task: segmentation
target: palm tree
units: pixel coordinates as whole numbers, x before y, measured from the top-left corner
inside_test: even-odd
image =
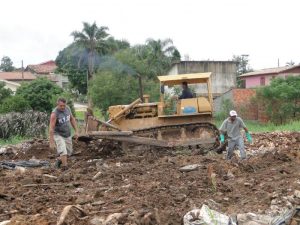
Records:
[[[101,55],[105,54],[108,48],[106,41],[106,38],[110,35],[106,32],[109,28],[104,26],[98,27],[95,21],[93,24],[86,23],[88,22],[83,22],[83,28],[81,32],[77,31],[72,32],[71,34],[74,38],[74,42],[78,44],[86,49],[88,53],[88,73],[89,79],[92,78],[94,71],[94,65],[96,54],[97,52],[100,56]]]
[[[147,39],[146,43],[149,49],[149,56],[150,64],[154,65],[157,71],[155,71],[157,75],[162,75],[162,74],[167,72],[173,62],[174,57],[174,53],[176,55],[180,54],[176,48],[173,44],[173,42],[171,39],[167,39],[161,40],[160,39],[156,40],[152,39]]]
[[[295,61],[294,63],[291,59],[291,61],[286,63],[286,66],[291,66],[295,65]]]

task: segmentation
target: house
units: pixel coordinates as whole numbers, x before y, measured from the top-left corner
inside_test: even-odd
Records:
[[[15,93],[18,87],[22,86],[21,85],[20,83],[12,82],[13,81],[4,80],[0,79],[0,82],[2,82],[6,85],[4,87],[8,89],[12,90],[13,93]]]
[[[264,69],[240,75],[240,77],[244,82],[244,86],[247,88],[253,88],[261,86],[269,85],[272,79],[277,77],[281,77],[284,78],[288,76],[300,76],[300,65],[296,65],[294,66],[289,66],[273,68]]]
[[[182,61],[172,65],[171,69],[169,70],[168,75],[184,74],[193,73],[212,72],[211,80],[213,96],[215,97],[219,96],[225,92],[236,86],[237,62],[233,61]],[[208,92],[204,87],[198,86],[196,89],[196,93],[203,94]]]
[[[31,81],[36,79],[36,76],[29,72],[23,72],[23,73],[20,71],[14,71],[12,72],[0,72],[0,80],[4,80],[13,82],[18,83]]]
[[[69,82],[67,77],[56,73],[57,66],[55,62],[56,61],[51,60],[49,61],[34,65],[28,65],[25,70],[34,74],[38,77],[45,77],[54,82],[59,86],[62,87],[66,87]]]

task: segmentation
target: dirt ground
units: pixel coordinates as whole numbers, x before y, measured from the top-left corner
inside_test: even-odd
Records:
[[[73,208],[67,216],[65,224],[104,224],[103,219],[112,214],[116,217],[107,224],[182,224],[182,218],[190,209],[201,208],[202,204],[206,204],[212,208],[228,215],[249,212],[272,215],[276,215],[285,209],[300,204],[300,171],[300,133],[262,133],[253,135],[254,143],[245,145],[249,159],[241,162],[237,156],[230,162],[224,161],[224,154],[195,155],[191,149],[172,151],[140,147],[123,152],[112,145],[104,149],[98,147],[96,143],[88,146],[84,143],[74,143],[75,155],[70,158],[69,170],[63,172],[54,168],[55,152],[51,151],[46,140],[36,140],[17,146],[13,146],[10,153],[0,155],[0,161],[9,160],[27,160],[33,158],[51,161],[51,168],[29,168],[24,171],[20,169],[12,170],[0,169],[0,221],[11,220],[10,224],[38,224],[42,225],[51,224],[56,224],[64,208],[69,205],[78,205],[84,212],[78,212]],[[179,168],[191,164],[199,164],[198,170],[187,172],[181,172]]]

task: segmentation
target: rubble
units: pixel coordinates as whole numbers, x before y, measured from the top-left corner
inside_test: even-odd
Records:
[[[56,225],[65,206],[79,206],[85,214],[79,212],[73,207],[65,217],[68,224],[84,225],[91,224],[104,224],[107,220],[111,224],[119,223],[128,225],[135,224],[145,225],[156,224],[182,224],[184,215],[196,208],[200,209],[203,204],[207,205],[210,209],[228,216],[245,214],[250,213],[275,218],[300,204],[299,184],[300,132],[273,132],[271,133],[253,134],[253,144],[245,143],[249,159],[241,162],[236,155],[231,162],[225,160],[224,155],[212,154],[204,155],[191,154],[193,151],[178,150],[174,152],[170,150],[156,148],[152,149],[140,147],[140,151],[133,151],[129,148],[127,152],[121,152],[113,144],[104,150],[97,147],[98,141],[91,145],[75,142],[74,149],[76,154],[69,159],[69,170],[63,173],[53,167],[55,160],[55,151],[48,148],[48,142],[44,140],[37,140],[16,146],[10,146],[10,153],[0,154],[0,161],[13,162],[28,161],[34,157],[38,160],[44,160],[49,162],[50,166],[15,170],[0,169],[0,221],[31,221],[31,224],[45,224]],[[180,168],[187,165],[191,171],[180,172]]]

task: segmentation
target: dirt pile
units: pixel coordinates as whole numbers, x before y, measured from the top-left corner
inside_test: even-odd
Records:
[[[276,215],[285,209],[300,204],[300,172],[299,167],[300,133],[285,133],[266,133],[253,135],[254,143],[246,145],[247,153],[252,156],[247,161],[241,161],[236,157],[230,162],[224,161],[224,156],[212,153],[205,156],[197,155],[188,150],[176,151],[168,151],[156,149],[140,148],[126,152],[115,152],[115,145],[110,146],[114,151],[107,155],[108,148],[97,148],[97,142],[89,146],[82,143],[75,143],[75,155],[71,157],[70,168],[65,173],[53,168],[28,169],[24,171],[12,170],[0,170],[0,221],[18,217],[26,218],[35,216],[44,220],[45,224],[56,224],[64,208],[69,205],[79,205],[88,216],[78,217],[72,214],[67,215],[71,224],[102,224],[111,218],[110,224],[181,224],[183,215],[194,208],[199,208],[205,203],[211,208],[227,214],[244,213],[251,212],[272,215]],[[53,163],[55,159],[55,153],[49,149],[47,141],[37,140],[24,150],[13,149],[19,153],[1,154],[0,160],[16,160],[34,158],[48,160]],[[182,166],[197,164],[194,170],[187,172],[179,171]],[[30,224],[40,224],[34,222]]]

